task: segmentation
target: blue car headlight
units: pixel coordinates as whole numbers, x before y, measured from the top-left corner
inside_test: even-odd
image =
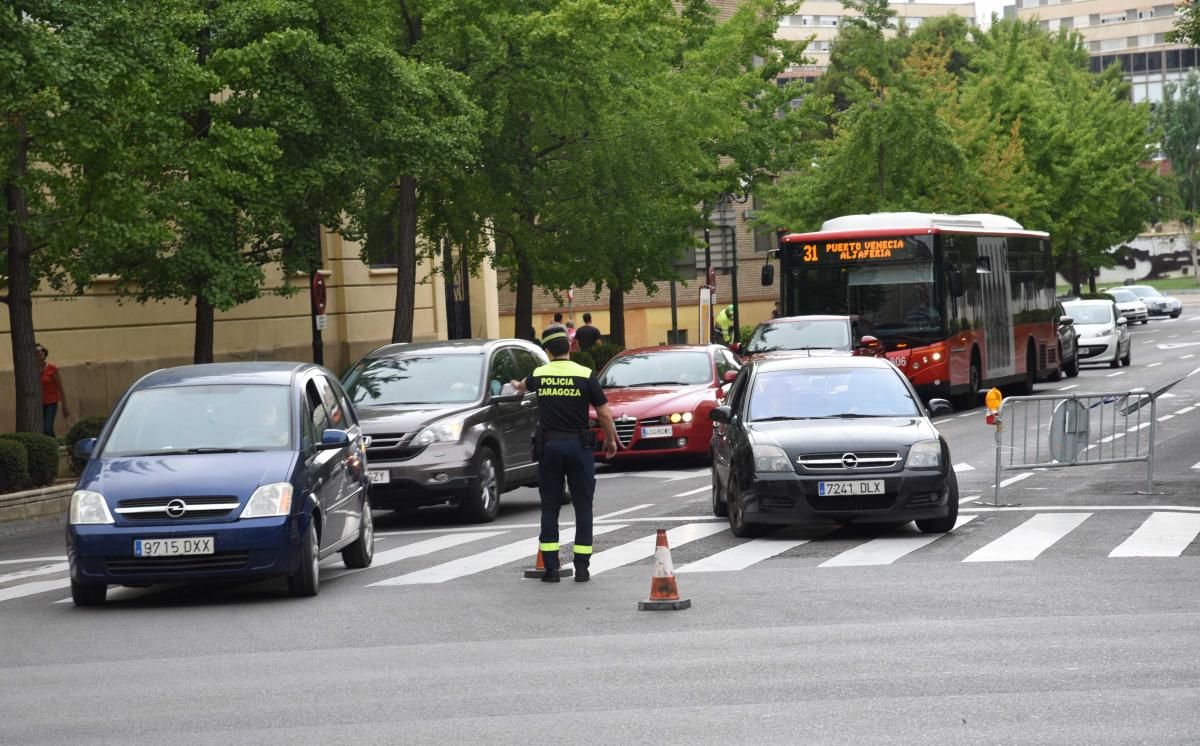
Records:
[[[262,485],[256,489],[247,502],[239,517],[243,519],[280,516],[286,515],[290,512],[293,493],[292,484],[285,482]]]
[[[72,525],[114,524],[114,519],[102,494],[94,491],[86,490],[77,490],[73,492],[70,502],[69,520]]]

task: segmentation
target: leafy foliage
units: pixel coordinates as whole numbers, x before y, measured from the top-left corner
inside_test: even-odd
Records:
[[[1200,214],[1200,73],[1192,71],[1178,87],[1170,83],[1166,88],[1164,99],[1155,112],[1155,123],[1162,133],[1161,149],[1170,164],[1170,176],[1178,196],[1177,214],[1192,231]],[[1198,265],[1195,241],[1193,237],[1190,241],[1194,277],[1200,283],[1200,269]]]
[[[1183,43],[1194,47],[1200,45],[1200,4],[1194,0],[1184,0],[1178,5],[1177,17],[1174,28],[1167,36],[1167,41],[1173,43]]]
[[[595,364],[594,370],[599,371],[603,369],[611,359],[624,350],[624,346],[612,343],[602,343],[594,346],[588,350]]]
[[[29,484],[35,487],[53,484],[58,474],[58,442],[56,438],[39,433],[19,432],[0,435],[0,439],[19,443],[26,451]]]
[[[75,423],[71,427],[64,436],[64,442],[69,454],[71,454],[71,461],[72,471],[78,475],[86,465],[86,461],[74,457],[74,448],[78,441],[89,438],[95,438],[99,436],[107,419],[104,415],[81,418]]]
[[[0,492],[7,492],[23,489],[29,482],[29,475],[27,451],[23,444],[15,441],[0,438]]]

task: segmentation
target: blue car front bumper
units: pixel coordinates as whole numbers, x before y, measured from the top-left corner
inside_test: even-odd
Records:
[[[70,525],[67,529],[67,552],[72,578],[79,582],[95,584],[136,585],[203,580],[250,580],[284,575],[295,571],[300,558],[301,539],[308,526],[308,516],[294,516],[254,519],[227,523],[190,523],[186,525]],[[135,539],[163,539],[213,537],[213,554],[180,555],[165,557],[138,557],[134,555]]]

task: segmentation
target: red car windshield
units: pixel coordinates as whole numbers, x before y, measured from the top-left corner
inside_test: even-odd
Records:
[[[701,351],[635,353],[616,357],[606,366],[600,379],[602,388],[625,388],[643,386],[670,386],[707,384],[713,380],[713,367],[708,353]]]

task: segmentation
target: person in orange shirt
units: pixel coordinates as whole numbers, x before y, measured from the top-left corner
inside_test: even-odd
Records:
[[[37,344],[35,348],[40,367],[40,375],[42,392],[43,414],[43,434],[55,437],[54,427],[59,403],[61,403],[64,418],[70,417],[65,394],[58,368],[47,361],[48,351],[44,346]]]

